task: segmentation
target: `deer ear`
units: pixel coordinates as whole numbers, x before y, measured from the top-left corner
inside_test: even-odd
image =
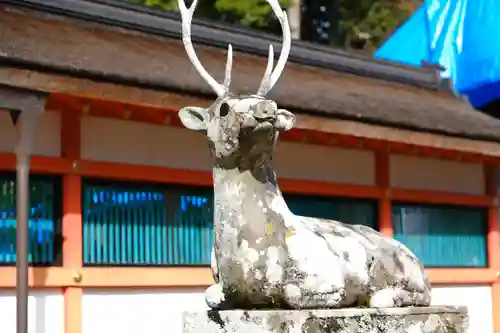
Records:
[[[296,119],[294,115],[290,112],[284,109],[279,109],[277,113],[277,115],[276,128],[280,131],[287,131],[293,128]]]
[[[208,123],[210,118],[207,109],[199,107],[185,107],[180,110],[178,114],[181,121],[183,125],[187,128],[191,130],[198,131],[207,131]]]

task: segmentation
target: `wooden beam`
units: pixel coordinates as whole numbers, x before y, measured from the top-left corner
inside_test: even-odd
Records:
[[[5,83],[60,95],[72,96],[80,100],[109,101],[142,107],[154,108],[172,113],[187,105],[206,106],[210,105],[214,100],[175,93],[94,81],[90,80],[15,68],[0,67],[0,84]],[[477,155],[483,155],[500,161],[500,144],[495,142],[480,141],[435,134],[412,131],[351,121],[297,114],[297,129],[351,136],[367,139],[420,147],[462,153],[472,156]]]
[[[387,153],[401,154],[466,162],[481,163],[487,160],[500,162],[500,158],[474,152],[460,151],[455,148],[436,146],[426,146],[422,144],[416,144],[412,141],[408,142],[388,141],[379,136],[373,137],[364,137],[358,133],[342,132],[342,125],[336,131],[322,132],[317,122],[332,121],[332,119],[313,117],[315,122],[309,127],[302,126],[302,119],[307,119],[307,115],[297,115],[298,122],[296,128],[281,134],[281,140],[329,146],[334,146]],[[49,108],[55,110],[79,110],[84,109],[86,114],[90,116],[148,123],[158,125],[167,125],[177,127],[182,127],[177,115],[177,109],[167,108],[162,108],[105,100],[93,99],[62,94],[52,94],[48,104]],[[369,126],[358,129],[360,131],[367,131],[374,126],[356,123],[361,126]],[[404,138],[406,134],[416,135],[416,132],[407,131],[400,136]],[[189,101],[189,96],[186,96],[185,104]],[[394,140],[399,139],[395,136]]]
[[[46,174],[62,174],[69,173],[71,169],[71,161],[67,159],[58,157],[37,156],[33,156],[31,159],[30,171],[32,172]],[[15,171],[15,154],[11,153],[0,153],[0,171]]]
[[[106,179],[166,183],[206,186],[212,186],[212,174],[208,171],[197,171],[165,167],[82,160],[72,161],[66,158],[33,156],[32,170],[36,173],[47,173],[60,174],[73,173],[83,177],[89,177]],[[279,183],[283,191],[289,193],[298,193],[316,195],[353,197],[379,199],[389,194],[391,200],[420,203],[459,205],[483,207],[490,207],[493,201],[492,197],[485,195],[474,195],[455,193],[442,191],[390,188],[388,193],[382,186],[361,185],[329,182],[280,178]],[[0,170],[14,170],[14,165],[11,153],[0,153]]]
[[[171,288],[207,287],[213,283],[211,269],[207,267],[84,267],[80,269],[74,269],[63,267],[51,267],[47,268],[29,268],[29,284],[32,289],[77,288]],[[436,285],[466,285],[491,284],[497,279],[495,270],[484,268],[428,268],[426,270],[431,282]],[[15,289],[15,267],[1,267],[0,272],[0,289]]]

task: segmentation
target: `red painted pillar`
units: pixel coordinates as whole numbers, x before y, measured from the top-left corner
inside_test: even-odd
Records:
[[[82,235],[81,176],[74,172],[78,165],[80,157],[81,136],[80,120],[81,114],[72,110],[62,110],[61,115],[61,145],[62,157],[70,160],[73,166],[73,171],[63,176],[63,217],[62,222],[63,244],[63,267],[71,269],[73,281],[77,284],[81,281],[81,269],[83,260],[82,245]],[[64,329],[65,333],[82,333],[82,303],[83,291],[81,287],[75,286],[69,286],[64,288]]]
[[[392,207],[390,195],[390,171],[389,154],[385,152],[376,152],[376,161],[375,165],[376,171],[376,184],[379,188],[383,189],[383,196],[379,198],[378,211],[379,229],[383,234],[391,237],[393,236],[392,221]]]

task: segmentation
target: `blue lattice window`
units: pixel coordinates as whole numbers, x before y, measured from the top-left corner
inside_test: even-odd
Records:
[[[50,177],[41,177],[31,176],[29,185],[30,191],[29,232],[28,236],[29,246],[29,264],[38,266],[61,265],[61,191],[59,179]],[[16,189],[15,174],[2,174],[0,177],[0,265],[14,265],[16,261],[16,232],[17,228],[16,215]]]
[[[377,205],[376,201],[359,199],[338,198],[321,196],[299,195],[285,195],[285,200],[293,213],[298,215],[328,219],[331,219],[351,224],[359,224],[368,226],[373,228],[377,228]]]
[[[426,267],[487,267],[487,209],[467,207],[426,205],[393,204],[392,215],[394,237],[410,248],[423,262]]]
[[[141,185],[129,183],[99,183],[86,181],[83,190],[83,245],[84,265],[210,265],[210,254],[212,243],[213,213],[211,188],[202,189],[193,187]]]
[[[213,199],[212,188],[198,188],[187,186],[142,185],[134,183],[100,182],[85,180],[83,190],[83,252],[85,265],[209,265],[213,233]],[[369,201],[292,195],[286,195],[286,201],[296,214],[335,219],[355,224],[376,225],[376,202]]]

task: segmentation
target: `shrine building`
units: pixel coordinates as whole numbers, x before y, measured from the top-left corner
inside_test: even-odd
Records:
[[[11,103],[18,103],[29,110],[31,97],[41,104],[32,135],[29,193],[29,333],[73,333],[136,332],[140,331],[181,333],[181,311],[205,309],[204,290],[213,282],[209,266],[212,237],[212,184],[211,163],[205,136],[182,128],[176,112],[184,106],[209,106],[216,96],[191,65],[181,41],[180,16],[107,1],[9,0],[0,3],[0,110],[0,257],[0,319],[3,333],[15,333],[16,239],[16,128]],[[500,249],[497,168],[500,162],[500,120],[477,111],[450,90],[435,68],[406,66],[294,40],[287,67],[269,97],[297,116],[296,128],[281,135],[274,158],[279,184],[293,213],[368,225],[403,242],[423,261],[433,286],[432,304],[468,305],[471,333],[500,333]],[[202,63],[219,81],[223,77],[227,46],[232,43],[234,51],[232,86],[237,93],[255,93],[265,70],[269,43],[279,51],[281,38],[243,29],[194,20],[192,38]]]

